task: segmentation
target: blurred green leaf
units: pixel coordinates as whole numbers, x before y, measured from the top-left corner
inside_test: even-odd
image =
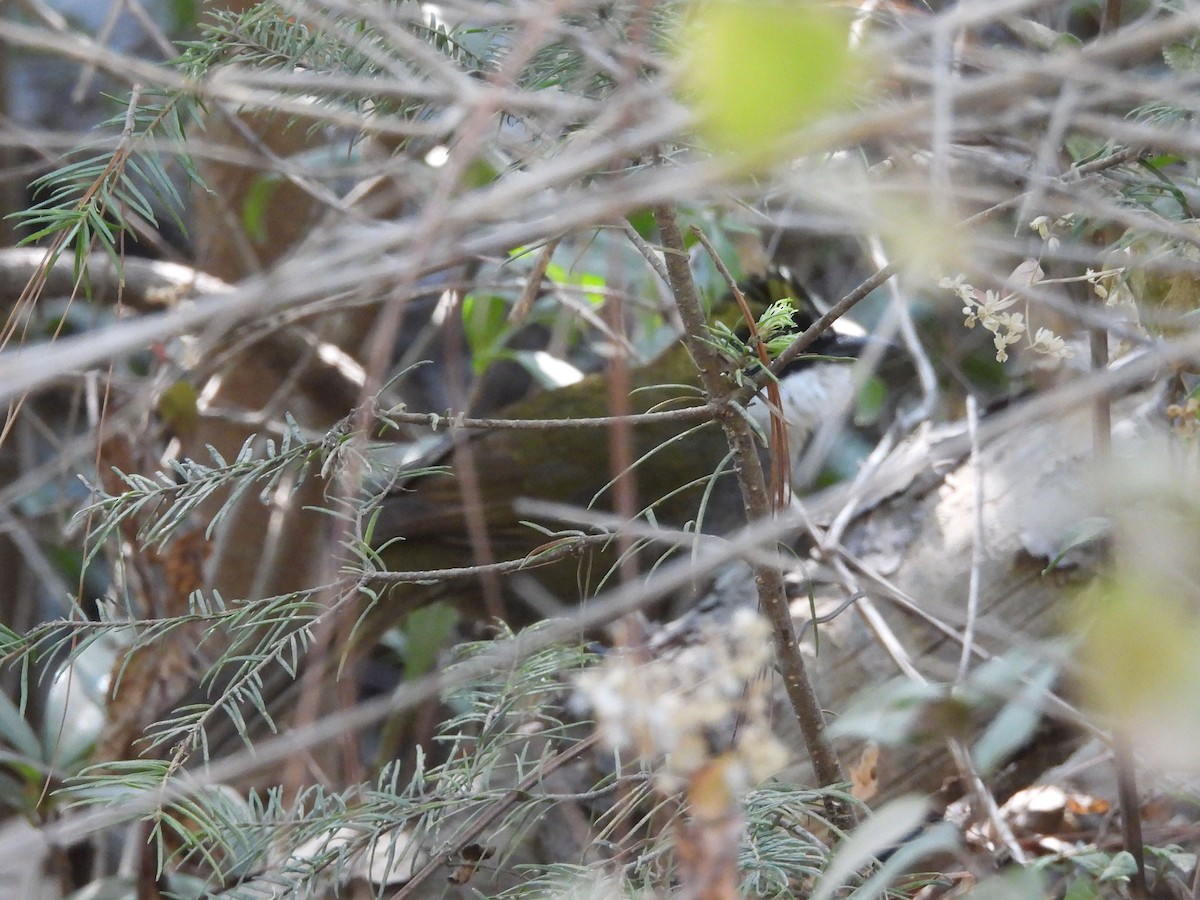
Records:
[[[158,414],[164,423],[178,436],[185,437],[193,433],[199,421],[200,414],[198,407],[199,392],[190,381],[180,380],[165,388],[159,396],[156,407]]]
[[[1183,74],[1194,74],[1200,71],[1200,50],[1193,41],[1189,43],[1177,43],[1169,45],[1163,50],[1163,59],[1173,71]]]
[[[1113,587],[1099,602],[1087,603],[1081,614],[1088,618],[1083,655],[1088,664],[1090,685],[1094,701],[1110,713],[1123,717],[1145,712],[1149,705],[1167,701],[1172,695],[1183,694],[1191,698],[1200,693],[1200,662],[1195,653],[1200,632],[1194,619],[1181,603],[1133,584],[1122,584]]]
[[[1046,575],[1055,570],[1072,549],[1089,545],[1106,537],[1110,533],[1111,525],[1108,519],[1101,517],[1086,517],[1069,530],[1055,556],[1042,571],[1041,575]]]
[[[507,318],[509,306],[505,298],[492,294],[469,293],[463,298],[462,317],[464,331],[471,353],[471,361],[475,374],[479,375],[496,359],[510,330]]]
[[[711,143],[723,150],[754,154],[768,149],[781,138],[827,113],[848,104],[854,87],[865,83],[865,63],[849,51],[849,19],[827,5],[810,2],[711,0],[700,5],[685,35],[683,85],[699,114],[702,133]]]
[[[647,239],[652,238],[656,232],[657,225],[652,211],[644,209],[633,213],[627,216],[627,220],[642,238]]]
[[[405,648],[405,677],[411,680],[433,671],[440,653],[459,618],[458,614],[450,604],[436,601],[407,615],[403,629]]]
[[[584,271],[572,280],[584,289],[586,299],[594,306],[601,306],[606,300],[604,292],[607,286],[606,280],[599,274]]]
[[[1040,900],[1045,896],[1042,879],[1037,872],[1028,869],[1016,868],[997,876],[990,878],[982,882],[967,894],[970,900]]]
[[[911,831],[903,836],[898,846],[884,848],[888,853],[878,869],[862,886],[855,890],[852,896],[857,900],[873,900],[877,897],[887,896],[891,886],[914,871],[921,860],[954,852],[961,847],[961,837],[956,827],[947,822],[940,822],[914,835]]]
[[[835,895],[850,877],[902,840],[923,823],[928,807],[927,799],[910,794],[892,801],[877,811],[861,825],[844,841],[812,894],[812,900],[827,900]]]
[[[1113,856],[1109,863],[1098,875],[1098,881],[1105,882],[1119,880],[1123,880],[1133,875],[1137,870],[1137,864],[1132,854],[1123,850]]]
[[[16,705],[4,693],[0,693],[0,740],[32,761],[40,760],[42,756],[41,744],[36,734]]]
[[[909,742],[920,732],[927,732],[931,726],[931,710],[939,709],[949,702],[953,703],[944,685],[918,682],[905,678],[897,678],[883,684],[871,686],[854,697],[839,718],[831,724],[829,731],[831,736],[860,738],[872,740],[884,746],[892,746]],[[955,718],[944,711],[940,714],[934,714],[932,718],[937,720]]]
[[[865,380],[857,395],[854,417],[855,424],[859,426],[868,426],[878,422],[885,411],[888,391],[885,382],[877,376],[872,376]]]
[[[184,31],[195,24],[198,12],[198,0],[170,0],[169,7],[171,11],[173,26],[173,31],[180,32]]]
[[[1074,880],[1063,896],[1063,900],[1091,900],[1099,896],[1092,880],[1084,876],[1080,876]]]
[[[981,775],[987,775],[995,771],[1008,757],[1031,737],[1041,718],[1042,701],[1057,676],[1056,667],[1047,665],[1042,667],[990,723],[973,748],[972,756]]]
[[[281,183],[280,176],[272,174],[267,174],[255,179],[245,194],[242,205],[242,222],[248,237],[257,243],[264,243],[267,239],[267,216],[271,198]]]

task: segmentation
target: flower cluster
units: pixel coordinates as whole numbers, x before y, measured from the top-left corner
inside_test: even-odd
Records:
[[[738,610],[725,628],[709,628],[698,643],[667,656],[645,660],[637,658],[639,650],[613,654],[604,664],[581,675],[577,687],[582,698],[592,710],[603,738],[615,751],[632,750],[655,769],[664,790],[678,790],[709,764],[720,761],[731,791],[739,794],[778,771],[786,761],[786,751],[770,729],[770,679],[764,676],[771,646],[769,624],[752,610]]]
[[[1007,311],[1020,299],[1014,294],[1003,295],[993,290],[980,290],[965,281],[965,277],[961,274],[952,279],[942,278],[938,287],[953,291],[964,304],[962,311],[965,318],[964,325],[971,329],[978,323],[992,333],[998,361],[1003,362],[1008,359],[1007,347],[1017,342],[1026,334],[1025,316],[1021,313]]]
[[[966,281],[965,275],[960,274],[952,278],[941,278],[939,287],[953,292],[963,303],[964,325],[970,329],[979,324],[992,333],[997,362],[1005,362],[1008,358],[1007,348],[1028,335],[1029,329],[1025,313],[1010,310],[1022,299],[1020,295],[1022,290],[1044,282],[1044,273],[1036,259],[1026,259],[1013,271],[1005,282],[1003,290],[981,290]],[[1075,354],[1062,337],[1045,327],[1039,327],[1027,345],[1032,351],[1058,359],[1072,358]]]

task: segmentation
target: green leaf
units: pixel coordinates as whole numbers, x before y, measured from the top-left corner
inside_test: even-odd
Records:
[[[592,306],[602,306],[605,300],[604,291],[606,287],[606,281],[603,276],[595,273],[584,272],[572,280],[584,289],[585,297]]]
[[[164,389],[159,396],[156,406],[159,416],[172,430],[177,436],[187,436],[193,433],[200,417],[198,406],[199,393],[190,381],[180,380]]]
[[[1083,665],[1085,685],[1092,703],[1126,723],[1145,751],[1160,754],[1183,753],[1194,759],[1194,742],[1200,734],[1200,717],[1193,699],[1200,691],[1200,661],[1194,651],[1200,638],[1200,623],[1195,615],[1190,597],[1167,596],[1153,581],[1128,578],[1108,586],[1103,597],[1082,597],[1076,603],[1073,617],[1085,637],[1079,655]]]
[[[1055,570],[1071,550],[1080,547],[1086,546],[1107,537],[1111,529],[1111,524],[1108,519],[1100,517],[1088,517],[1083,519],[1068,531],[1059,550],[1054,557],[1040,573],[1044,576]]]
[[[1193,43],[1176,43],[1167,46],[1163,51],[1163,59],[1174,72],[1182,74],[1193,74],[1200,71],[1200,49]]]
[[[1170,845],[1163,847],[1148,846],[1146,850],[1148,855],[1158,858],[1182,872],[1194,872],[1197,862],[1197,855],[1191,852],[1187,852],[1175,845]]]
[[[270,199],[280,184],[279,176],[269,174],[261,176],[254,181],[246,193],[242,207],[242,221],[247,234],[256,243],[264,243],[267,239],[266,218]]]
[[[927,799],[912,795],[896,799],[880,809],[854,831],[842,844],[812,895],[812,900],[827,900],[835,895],[846,881],[863,867],[869,864],[885,851],[893,847],[923,822],[928,808]]]
[[[1042,879],[1038,873],[1028,869],[1017,868],[1001,875],[987,879],[971,890],[967,896],[972,900],[1039,900],[1045,895]]]
[[[951,696],[946,686],[933,683],[918,683],[906,678],[898,678],[867,688],[853,698],[844,712],[829,728],[830,736],[869,739],[886,746],[903,744],[929,732],[942,736],[948,731],[956,734],[967,711],[961,701]]]
[[[1097,891],[1091,879],[1084,876],[1080,876],[1074,880],[1063,896],[1063,900],[1093,900],[1099,896]]]
[[[703,135],[716,147],[729,151],[754,154],[767,150],[783,137],[823,115],[849,104],[854,86],[863,84],[865,63],[849,51],[849,19],[824,4],[809,2],[710,0],[700,6],[685,36],[683,84],[699,116]]]
[[[656,233],[657,224],[652,211],[644,209],[632,213],[627,216],[627,220],[632,227],[636,230],[639,235],[645,239],[651,239]]]
[[[503,297],[491,294],[470,293],[463,298],[462,317],[464,331],[471,353],[472,366],[476,375],[480,375],[500,354],[510,329],[507,319],[509,305]]]
[[[1098,876],[1110,866],[1111,860],[1110,854],[1096,850],[1079,853],[1071,857],[1071,861],[1074,865],[1093,876]]]
[[[1119,880],[1123,880],[1133,875],[1137,869],[1137,864],[1132,854],[1123,850],[1113,856],[1110,862],[1099,874],[1098,881],[1105,882]]]
[[[4,694],[0,692],[0,740],[32,761],[40,760],[42,756],[41,744],[36,734],[16,705]]]
[[[854,423],[861,427],[869,426],[879,422],[885,411],[888,397],[887,386],[883,379],[876,376],[871,376],[865,380],[857,395],[854,416]]]
[[[996,770],[1003,761],[1032,735],[1041,717],[1041,701],[1055,680],[1057,672],[1054,666],[1044,666],[1029,681],[1019,693],[991,722],[974,747],[972,755],[980,774],[985,776]]]
[[[403,628],[405,643],[405,677],[411,680],[433,671],[440,653],[459,618],[458,614],[450,604],[443,602],[436,602],[408,614]]]

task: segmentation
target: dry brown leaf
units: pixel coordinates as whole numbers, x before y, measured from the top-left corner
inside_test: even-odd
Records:
[[[851,795],[857,799],[863,801],[869,800],[877,794],[879,781],[878,766],[880,754],[879,746],[873,742],[869,742],[864,748],[857,761],[850,766],[848,772],[851,784]]]

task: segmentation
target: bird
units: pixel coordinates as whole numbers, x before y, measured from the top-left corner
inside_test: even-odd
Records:
[[[397,645],[382,638],[412,613],[442,602],[458,614],[460,634],[490,630],[500,618],[504,627],[521,628],[547,616],[547,608],[521,578],[534,578],[539,596],[556,600],[556,611],[566,611],[595,592],[618,554],[614,546],[590,546],[580,554],[501,578],[503,609],[489,608],[479,577],[428,578],[362,590],[342,619],[350,631],[337,630],[336,652],[321,653],[303,663],[306,674],[314,664],[322,676],[307,683],[326,685],[325,702],[342,702],[330,684],[352,671],[363,696],[393,688],[401,666],[407,678],[419,673],[411,653],[393,654]],[[545,531],[528,526],[515,506],[521,498],[543,499],[604,512],[613,511],[611,491],[603,490],[612,477],[606,435],[592,428],[538,430],[494,428],[465,434],[478,479],[480,509],[495,560],[525,560],[553,541]],[[455,454],[449,447],[399,469],[364,514],[373,553],[358,553],[356,563],[372,558],[394,572],[427,572],[473,566],[477,562],[464,513],[466,482],[454,468]],[[726,470],[708,489],[708,482],[726,459],[729,444],[717,422],[659,422],[632,427],[632,457],[637,460],[637,508],[653,507],[653,521],[678,528],[690,523],[712,534],[731,533],[746,520],[734,474]],[[780,381],[782,410],[787,418],[791,451],[799,452],[815,428],[854,391],[850,362],[864,349],[867,338],[833,330],[824,334]],[[695,365],[681,343],[632,372],[631,412],[646,412],[672,398],[698,404],[702,397]],[[590,375],[578,382],[511,403],[496,412],[503,419],[557,419],[607,416],[610,409],[603,375]],[[785,276],[767,275],[742,285],[748,300],[759,308],[786,295],[797,300],[794,328],[803,329],[814,320],[815,310],[805,290]],[[261,706],[277,710],[294,707],[302,682],[291,667],[277,666],[262,673]],[[241,740],[235,719],[215,721],[209,729],[210,747],[231,746]],[[220,679],[203,686],[202,697],[219,696],[227,689]],[[746,409],[759,423],[766,423],[765,405],[755,400]],[[413,627],[423,641],[441,625]],[[757,375],[753,362],[743,373]]]
[[[518,499],[544,500],[606,514],[615,510],[608,436],[595,428],[553,428],[541,430],[495,428],[466,434],[457,454],[451,448],[421,462],[417,474],[399,473],[390,492],[381,498],[371,532],[382,560],[391,570],[425,572],[470,566],[480,562],[529,561],[556,542],[548,533],[552,522],[531,523],[516,509]],[[740,490],[731,469],[722,467],[730,449],[717,422],[661,421],[631,425],[629,431],[636,486],[636,507],[652,523],[719,534],[732,532],[745,521]],[[780,379],[781,405],[793,454],[800,452],[819,423],[853,395],[853,378],[848,362],[859,356],[866,338],[843,330],[828,330]],[[700,403],[698,370],[681,341],[632,373],[631,413]],[[568,606],[592,594],[618,559],[617,542],[521,572],[536,579],[541,594]],[[611,409],[604,374],[593,374],[574,384],[543,392],[502,409],[498,418],[531,420],[606,417]],[[509,618],[511,606],[482,603],[490,589],[487,580],[458,578],[439,584],[400,584],[378,602],[394,612],[442,598],[467,615],[478,617],[486,611]],[[747,299],[760,308],[788,296],[794,301],[793,328],[797,332],[815,321],[816,310],[807,292],[786,271],[772,270],[741,285]],[[473,534],[467,505],[472,499],[486,537],[486,554],[480,554],[478,527]],[[767,433],[767,405],[757,397],[747,410]],[[456,462],[474,466],[473,479],[453,469]],[[753,375],[758,366],[752,362],[743,374]],[[506,577],[501,584],[510,589],[514,579]],[[429,473],[429,464],[446,467]]]

